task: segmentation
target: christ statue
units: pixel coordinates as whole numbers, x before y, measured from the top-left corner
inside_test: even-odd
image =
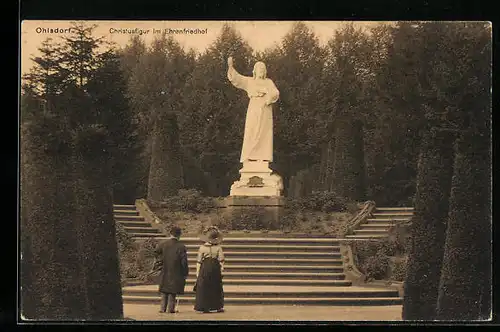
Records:
[[[227,75],[230,82],[236,87],[245,90],[249,98],[249,102],[246,117],[244,135],[240,161],[243,163],[249,161],[272,162],[273,158],[273,127],[272,104],[278,100],[279,96],[279,92],[272,80],[266,78],[266,65],[262,62],[255,63],[253,71],[253,77],[249,77],[241,75],[234,69],[232,57],[228,57],[228,71]]]

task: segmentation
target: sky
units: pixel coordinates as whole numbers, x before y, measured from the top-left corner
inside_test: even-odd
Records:
[[[279,43],[284,35],[288,33],[294,22],[290,21],[84,21],[90,24],[96,24],[97,28],[93,31],[96,37],[104,36],[108,40],[114,42],[120,46],[126,46],[132,33],[123,33],[119,30],[137,31],[143,31],[142,36],[148,44],[154,37],[154,33],[166,29],[193,29],[187,33],[176,33],[172,35],[186,49],[193,48],[200,53],[209,46],[217,38],[224,23],[228,23],[234,26],[255,51],[262,51]],[[27,73],[32,65],[31,57],[38,55],[37,49],[46,38],[51,38],[55,41],[69,32],[67,30],[71,25],[71,21],[58,21],[26,20],[21,23],[21,73]],[[335,31],[344,25],[347,21],[304,21],[315,33],[319,40],[320,44],[324,45],[333,35]],[[364,21],[354,21],[355,26],[369,27],[382,22]]]

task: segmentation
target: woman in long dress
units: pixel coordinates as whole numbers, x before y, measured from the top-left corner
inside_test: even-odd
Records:
[[[232,56],[228,58],[228,71],[227,75],[230,82],[236,87],[246,91],[250,100],[247,111],[245,125],[243,144],[241,153],[240,162],[251,161],[266,161],[271,162],[273,159],[273,128],[272,105],[279,99],[279,92],[272,80],[266,78],[266,68],[264,62],[257,62],[254,66],[253,77],[247,77],[240,74],[234,69]]]
[[[199,248],[197,257],[196,274],[197,279],[195,289],[196,297],[194,310],[206,313],[212,311],[223,312],[224,302],[224,297],[222,279],[222,273],[224,269],[224,253],[220,245],[222,238],[220,233],[216,226],[211,226],[202,238],[207,241]]]

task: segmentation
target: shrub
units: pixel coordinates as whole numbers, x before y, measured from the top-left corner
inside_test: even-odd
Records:
[[[182,189],[178,191],[178,195],[172,196],[165,199],[161,202],[157,202],[148,200],[148,205],[153,208],[163,208],[167,209],[172,212],[176,212],[180,211],[185,212],[201,213],[208,212],[214,206],[212,198],[203,196],[201,192],[195,189]]]
[[[218,227],[221,231],[230,231],[232,228],[232,220],[222,213],[222,212],[218,211],[215,215],[215,217],[211,219],[211,224]],[[200,228],[199,232],[201,233],[204,229],[204,226],[200,224]]]
[[[230,220],[231,230],[261,230],[269,227],[266,221],[266,211],[260,208],[248,207],[250,208],[243,208],[235,210],[232,214]]]
[[[282,211],[282,213],[279,218],[278,228],[282,231],[289,232],[293,231],[297,226],[298,222],[299,224],[298,216],[295,210],[285,207]]]
[[[388,239],[384,239],[384,240],[377,242],[376,249],[377,247],[377,251],[376,255],[396,256],[397,252],[398,252],[397,243]]]
[[[139,245],[138,256],[139,259],[143,259],[154,258],[154,251],[159,241],[153,238],[149,238],[145,240]]]
[[[391,277],[389,277],[393,280],[398,281],[404,281],[406,276],[408,263],[407,257],[405,257],[394,261],[392,269]]]
[[[136,262],[138,269],[138,278],[144,279],[145,276],[150,272],[153,265],[155,255],[154,251],[159,241],[153,238],[149,238],[140,244],[137,253],[136,258]]]
[[[207,212],[213,207],[213,203],[211,199],[212,198],[204,197],[200,191],[193,189],[188,189],[186,190],[184,189],[179,191],[179,195],[177,196],[179,200],[179,204],[181,207],[181,211],[199,213]]]
[[[120,223],[116,223],[116,236],[118,248],[119,259],[121,280],[124,281],[124,279],[132,278],[136,278],[140,275],[140,271],[139,267],[137,263],[137,253],[138,247],[129,234],[125,231],[124,226]]]
[[[375,256],[379,250],[379,244],[377,240],[377,242],[371,241],[361,241],[353,244],[353,250],[355,255],[359,261],[360,265],[363,262],[369,257]]]
[[[372,279],[379,280],[386,278],[389,266],[389,258],[387,255],[379,254],[380,255],[372,256],[368,257],[365,261],[360,267],[365,274],[368,279]]]
[[[137,278],[140,276],[141,272],[137,263],[137,251],[128,251],[120,255],[120,269],[122,282],[126,279],[133,278]]]
[[[395,255],[396,249],[393,243],[387,240],[383,240],[379,241],[368,241],[358,242],[352,245],[355,262],[362,272],[365,273],[368,278],[381,279],[387,277],[389,262],[389,256]],[[382,271],[384,271],[382,276]]]
[[[175,216],[171,213],[162,213],[160,218],[161,222],[159,225],[160,228],[162,232],[163,233],[167,235],[169,234],[172,226],[176,224],[175,220]]]
[[[116,223],[115,226],[116,233],[116,237],[118,248],[119,253],[125,252],[133,248],[135,244],[134,240],[132,238],[126,231],[124,227],[121,223]]]
[[[328,212],[342,212],[347,211],[348,204],[349,202],[347,198],[342,197],[338,195],[334,192],[326,191],[316,191],[305,197],[287,199],[287,205],[295,209],[302,210],[306,210]]]
[[[388,241],[391,242],[395,249],[397,255],[405,255],[409,253],[411,242],[411,235],[410,226],[402,224],[397,224],[389,229],[389,234]]]

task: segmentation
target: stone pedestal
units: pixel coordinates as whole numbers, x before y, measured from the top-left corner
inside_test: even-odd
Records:
[[[230,196],[269,196],[273,197],[278,196],[282,196],[283,185],[282,178],[273,172],[269,167],[269,163],[265,161],[245,161],[240,172],[240,179],[234,182],[230,190]]]

